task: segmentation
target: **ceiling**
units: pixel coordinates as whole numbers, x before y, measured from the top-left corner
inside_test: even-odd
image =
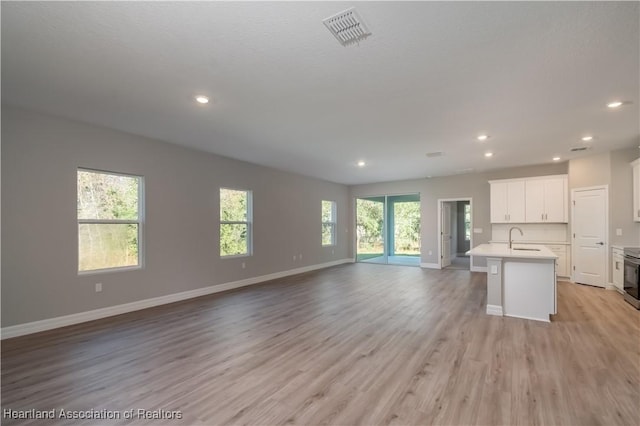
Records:
[[[550,2],[367,2],[345,3],[319,2],[89,2],[2,2],[2,102],[105,126],[275,168],[346,184],[420,178],[547,162],[557,155],[566,160],[582,154],[569,154],[569,147],[588,145],[591,153],[639,145],[640,61],[640,3]],[[322,19],[355,5],[373,35],[356,46],[342,47],[322,23]],[[615,99],[633,102],[614,111],[605,105]],[[195,94],[206,94],[212,101],[204,107],[193,101]],[[481,132],[491,135],[485,143],[475,140]],[[424,154],[441,150],[444,155],[431,159]],[[582,135],[595,135],[593,142],[581,142]],[[366,161],[366,167],[357,167],[358,160]]]

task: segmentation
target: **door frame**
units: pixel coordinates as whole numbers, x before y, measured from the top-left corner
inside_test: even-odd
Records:
[[[442,262],[442,207],[444,202],[468,201],[470,205],[470,211],[471,215],[470,226],[471,230],[470,237],[470,248],[473,248],[473,238],[474,234],[473,229],[473,197],[459,197],[455,198],[446,198],[437,200],[437,230],[438,228],[437,237],[438,242],[437,245],[438,248],[437,253],[437,261],[438,269],[443,269]],[[473,256],[470,256],[470,271],[473,270]]]
[[[605,242],[604,246],[605,252],[605,289],[609,289],[611,288],[609,276],[609,227],[609,196],[608,185],[599,185],[595,186],[574,188],[571,189],[570,207],[571,211],[570,236],[571,244],[571,258],[570,281],[576,284],[575,277],[575,254],[576,250],[575,243],[575,233],[572,231],[575,223],[575,209],[573,208],[575,204],[575,194],[578,192],[604,189],[605,197]]]

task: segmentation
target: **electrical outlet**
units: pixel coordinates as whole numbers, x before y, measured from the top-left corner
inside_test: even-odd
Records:
[[[428,253],[428,255],[432,255],[433,254],[432,250],[429,250]]]
[[[241,265],[242,269],[245,269],[246,267],[245,261],[244,263],[243,261]]]
[[[331,255],[335,254],[335,252],[333,248],[331,252],[333,254]]]
[[[622,229],[620,228],[616,228],[616,235],[618,236],[622,236]]]
[[[299,254],[298,257],[299,260],[302,260],[302,254]]]
[[[95,286],[95,292],[102,292],[102,283],[96,283]]]
[[[296,259],[296,255],[293,255],[293,260],[295,263]]]

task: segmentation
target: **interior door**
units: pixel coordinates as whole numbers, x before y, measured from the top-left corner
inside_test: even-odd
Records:
[[[574,254],[574,280],[579,283],[601,287],[605,287],[607,281],[606,276],[607,248],[606,234],[607,224],[607,202],[605,189],[579,190],[574,192],[573,218]]]
[[[451,204],[447,202],[442,203],[441,216],[441,252],[442,268],[449,266],[451,263]]]

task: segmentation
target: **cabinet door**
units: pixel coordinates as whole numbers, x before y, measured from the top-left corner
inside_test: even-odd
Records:
[[[633,215],[634,221],[639,222],[640,220],[640,163],[634,165],[633,170],[633,206],[634,210]]]
[[[537,180],[527,180],[525,183],[525,219],[527,223],[545,222],[544,215],[545,211],[544,206],[544,182],[546,181],[535,179]]]
[[[507,218],[508,213],[507,190],[507,183],[503,182],[499,182],[490,184],[490,199],[491,221],[493,223],[504,223],[508,222]]]
[[[543,179],[544,189],[544,214],[545,222],[552,222],[561,223],[568,222],[567,180],[564,178]]]
[[[612,257],[612,270],[613,268],[612,279],[613,283],[616,288],[621,291],[623,290],[624,280],[624,258],[618,254],[614,253]]]
[[[525,223],[525,181],[507,182],[507,212],[508,222],[513,223]]]

